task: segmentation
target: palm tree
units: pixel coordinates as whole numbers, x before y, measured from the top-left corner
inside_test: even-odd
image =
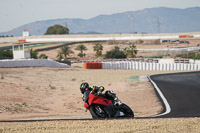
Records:
[[[96,56],[99,57],[97,56],[102,56],[102,53],[103,47],[100,43],[96,43],[94,47],[93,48],[95,52],[96,50]]]
[[[30,52],[31,59],[32,58],[37,59],[38,57],[38,52],[35,50],[31,49]]]
[[[86,55],[82,52],[88,50],[84,45],[78,45],[75,50],[77,50],[81,52],[77,55],[81,57],[85,56]]]
[[[69,48],[71,47],[66,46],[62,46],[64,47],[61,47],[59,52],[57,56],[57,57],[59,60],[63,59],[63,54],[65,59],[68,57],[66,56],[68,56],[73,53],[75,53]]]
[[[136,48],[137,47],[133,44],[128,47],[130,48],[125,48],[124,50],[124,54],[128,56],[127,57],[133,58],[136,57],[137,52]]]
[[[60,62],[63,58],[63,56],[61,52],[58,52],[57,58]]]

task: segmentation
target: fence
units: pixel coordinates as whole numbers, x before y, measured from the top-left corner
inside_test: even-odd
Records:
[[[171,71],[188,70],[200,70],[200,64],[191,64],[175,63],[154,63],[138,62],[125,61],[123,62],[103,62],[102,65],[102,69],[122,69],[139,70],[145,70],[162,71]]]

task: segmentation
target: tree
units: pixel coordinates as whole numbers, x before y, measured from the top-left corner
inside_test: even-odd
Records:
[[[84,54],[83,51],[89,50],[83,45],[78,45],[75,50],[81,51],[80,52],[78,55],[78,56],[83,57],[87,54]]]
[[[71,47],[66,46],[62,46],[64,47],[61,47],[59,52],[57,56],[58,60],[59,60],[63,59],[63,55],[66,60],[67,56],[68,56],[73,53],[75,53],[69,48]]]
[[[39,59],[38,58],[38,52],[32,49],[31,48],[30,53],[31,58]]]
[[[100,43],[96,43],[94,47],[93,48],[95,52],[96,50],[96,54],[94,54],[98,57],[103,55],[102,54],[103,47]]]
[[[130,48],[125,48],[124,51],[124,53],[127,57],[132,58],[136,57],[137,52],[136,48],[137,47],[133,44],[128,47]]]
[[[60,51],[57,56],[57,58],[60,62],[63,58],[63,55]]]
[[[46,31],[45,35],[54,34],[69,34],[69,29],[68,28],[57,24],[57,25],[52,26],[48,27],[47,31]]]
[[[126,56],[123,51],[120,51],[120,48],[117,46],[115,46],[115,48],[113,50],[109,51],[105,54],[105,58],[109,59],[110,58],[120,59],[121,58],[126,58]]]

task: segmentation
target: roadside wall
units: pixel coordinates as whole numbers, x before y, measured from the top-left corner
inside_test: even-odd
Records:
[[[0,60],[0,68],[12,68],[27,67],[51,67],[66,68],[70,68],[72,67],[66,64],[60,63],[59,63],[55,61],[48,59],[21,59],[17,60]]]

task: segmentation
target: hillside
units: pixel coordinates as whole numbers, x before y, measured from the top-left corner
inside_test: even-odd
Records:
[[[64,26],[67,25],[70,30],[70,33],[131,33],[135,32],[140,33],[156,33],[160,32],[163,33],[186,32],[193,32],[200,31],[200,7],[195,7],[183,9],[160,7],[158,8],[150,8],[142,10],[125,12],[108,15],[100,15],[90,19],[82,19],[78,18],[70,19],[69,18],[59,19],[48,20],[38,21],[24,25],[10,31],[4,33],[0,33],[0,35],[8,35],[21,36],[23,30],[28,29],[31,35],[40,35],[44,34],[47,28],[55,24],[59,24]],[[130,16],[133,17],[131,22]]]

